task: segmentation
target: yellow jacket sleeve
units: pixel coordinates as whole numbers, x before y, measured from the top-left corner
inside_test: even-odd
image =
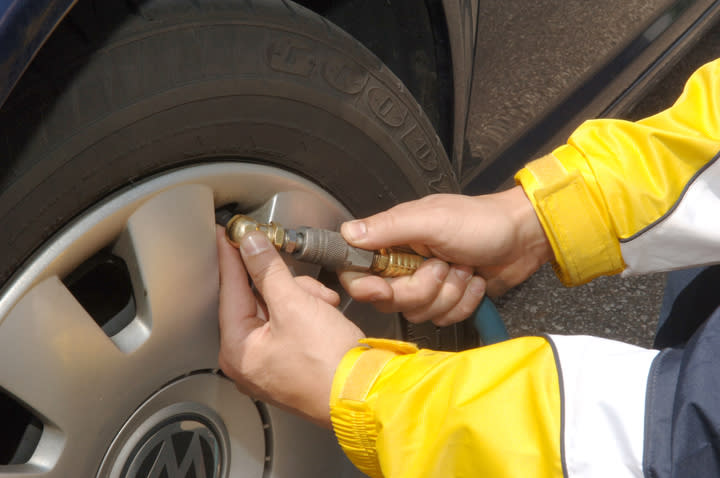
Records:
[[[718,210],[717,192],[720,182],[715,164],[720,145],[720,59],[704,66],[691,76],[681,96],[672,107],[654,116],[635,122],[605,119],[589,121],[580,126],[571,136],[567,144],[556,149],[549,155],[530,163],[516,175],[516,181],[521,184],[533,204],[554,250],[556,271],[566,285],[582,284],[600,275],[618,273],[643,273],[720,262],[717,245],[720,238],[717,216],[714,212]]]
[[[645,413],[649,371],[658,352],[595,337],[549,336],[521,338],[458,353],[418,350],[413,344],[381,339],[367,339],[345,355],[335,374],[330,401],[332,424],[341,447],[356,466],[372,478],[443,478],[466,477],[519,478],[574,478],[642,476],[645,433]]]
[[[412,344],[378,339],[369,339],[345,356],[336,373],[331,398],[331,419],[340,444],[348,456],[359,469],[371,477],[527,477],[563,477],[560,453],[561,415],[558,378],[552,348],[544,338],[531,337],[458,353],[417,350]]]

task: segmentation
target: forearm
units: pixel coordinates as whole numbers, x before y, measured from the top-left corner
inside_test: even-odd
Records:
[[[587,122],[575,131],[566,145],[555,150],[552,154],[531,163],[516,176],[534,206],[552,245],[559,277],[568,285],[582,284],[599,275],[621,272],[642,273],[719,262],[720,254],[716,245],[720,240],[720,227],[714,212],[720,208],[720,171],[715,159],[720,147],[720,60],[705,66],[691,77],[683,94],[671,108],[657,115],[635,123],[617,120],[596,120]]]

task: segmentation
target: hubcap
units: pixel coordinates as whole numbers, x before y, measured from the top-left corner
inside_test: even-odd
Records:
[[[123,427],[113,442],[97,474],[97,478],[184,478],[189,475],[198,478],[227,478],[231,455],[235,470],[242,470],[242,476],[252,478],[262,478],[266,463],[265,452],[269,447],[264,440],[266,427],[255,403],[247,397],[238,394],[229,381],[213,373],[201,373],[174,381],[144,402]]]
[[[339,202],[308,181],[275,168],[228,162],[186,168],[156,177],[120,193],[82,215],[47,243],[0,293],[0,381],[0,390],[31,412],[42,425],[42,433],[25,460],[0,467],[0,478],[21,477],[111,476],[150,477],[181,473],[186,466],[212,477],[352,476],[332,434],[272,407],[258,404],[236,391],[232,383],[217,373],[219,344],[217,319],[218,273],[213,219],[215,207],[234,202],[244,211],[254,211],[264,204],[260,219],[294,227],[305,225],[334,229],[351,217]],[[118,316],[98,318],[94,309],[83,302],[69,281],[80,265],[101,252],[122,265],[133,300]],[[342,295],[342,309],[370,335],[400,337],[400,323],[395,315],[383,315]],[[288,261],[295,273],[319,277],[318,267]],[[188,428],[187,445],[169,447],[168,435]],[[104,283],[92,276],[103,295],[114,292],[116,282]],[[177,467],[170,466],[173,451]]]
[[[191,468],[197,477],[220,478],[220,469],[223,463],[223,458],[219,451],[218,437],[212,428],[201,417],[180,415],[176,415],[169,418],[148,435],[144,436],[127,464],[127,471],[122,475],[129,478],[148,478],[164,474],[169,477],[183,477],[187,475]]]

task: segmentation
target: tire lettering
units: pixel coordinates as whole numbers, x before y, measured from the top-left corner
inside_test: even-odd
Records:
[[[436,192],[447,192],[451,190],[448,179],[447,175],[443,173],[437,177],[429,180],[428,185],[430,189]]]
[[[274,70],[301,76],[308,77],[312,74],[317,64],[317,59],[310,48],[297,42],[289,40],[272,42],[268,48],[267,57],[269,66]]]
[[[270,42],[266,52],[266,60],[269,67],[276,71],[310,78],[317,68],[323,80],[333,89],[349,95],[357,95],[367,88],[367,104],[369,108],[382,123],[391,128],[403,127],[401,131],[396,131],[393,135],[402,142],[411,158],[422,170],[427,179],[428,188],[435,192],[446,192],[453,189],[448,174],[442,172],[437,150],[432,141],[413,118],[408,119],[409,109],[391,90],[374,82],[369,86],[370,72],[352,60],[334,55],[319,57],[311,46],[292,38],[285,38]],[[277,152],[266,152],[268,156],[278,157]],[[428,177],[433,171],[436,177]]]
[[[416,124],[412,124],[414,125],[403,135],[402,140],[412,156],[425,171],[434,171],[438,166],[437,154],[425,135],[424,136]]]
[[[337,90],[351,95],[359,93],[364,87],[368,80],[368,73],[362,68],[355,64],[348,63],[336,58],[329,60],[323,69],[323,76],[329,85]]]
[[[371,109],[381,121],[390,126],[395,127],[401,126],[405,121],[408,111],[406,107],[391,93],[383,88],[376,87],[369,90],[368,94],[369,104]]]

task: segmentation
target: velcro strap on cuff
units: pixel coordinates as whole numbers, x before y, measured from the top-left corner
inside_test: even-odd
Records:
[[[577,170],[567,170],[555,154],[578,154],[568,146],[557,150],[553,153],[530,163],[516,175],[516,181],[521,184],[532,203],[553,249],[555,257],[554,270],[564,285],[581,285],[601,275],[621,272],[624,268],[618,240],[611,227],[606,213],[598,203],[581,172]]]
[[[385,339],[364,339],[359,341],[363,345],[350,350],[343,358],[335,374],[331,393],[330,406],[331,410],[330,414],[335,434],[341,447],[353,464],[361,471],[372,478],[382,478],[383,476],[376,450],[377,432],[375,416],[371,409],[364,401],[373,385],[387,363],[398,355],[417,352],[417,346],[409,343]]]

